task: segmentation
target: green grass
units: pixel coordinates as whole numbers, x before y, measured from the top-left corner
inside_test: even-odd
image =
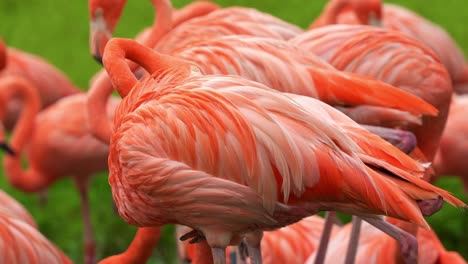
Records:
[[[44,57],[67,73],[77,85],[86,90],[90,77],[101,67],[89,56],[88,43],[88,27],[87,0],[75,1],[49,0],[36,1],[30,0],[1,0],[0,5],[0,36],[10,45]],[[4,189],[26,206],[37,220],[41,231],[61,248],[67,254],[78,263],[82,263],[81,238],[81,214],[78,196],[71,180],[64,180],[54,185],[50,190],[48,204],[43,208],[39,208],[37,196],[24,194],[14,190],[6,183],[4,177],[0,177],[0,188]],[[102,174],[94,178],[90,195],[93,222],[99,258],[120,252],[126,248],[136,229],[125,224],[112,210],[111,195],[106,175]],[[446,28],[463,49],[468,54],[468,31],[464,25],[468,19],[468,2],[449,0],[422,1],[418,0],[399,0],[394,2],[408,7]],[[307,26],[320,11],[325,1],[321,0],[308,1],[298,0],[282,1],[278,0],[260,1],[249,1],[245,0],[231,1],[218,1],[222,6],[235,5],[252,6],[303,27]],[[445,205],[442,211],[428,219],[448,249],[456,250],[468,258],[468,244],[465,237],[468,232],[468,218],[466,213]],[[123,37],[132,37],[143,28],[151,24],[153,20],[153,11],[149,0],[130,0],[115,35]],[[167,228],[152,263],[172,263],[175,258],[175,247],[172,228]],[[453,192],[456,196],[468,201],[462,190],[461,183],[458,179],[452,178],[439,181],[438,185]],[[191,1],[173,1],[175,6],[179,7]]]

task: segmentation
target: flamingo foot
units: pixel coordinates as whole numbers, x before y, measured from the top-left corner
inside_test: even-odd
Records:
[[[416,237],[409,233],[381,219],[370,217],[361,217],[361,218],[377,228],[395,239],[399,242],[402,256],[404,263],[409,264],[418,264],[418,243]]]
[[[415,149],[417,145],[417,139],[415,135],[411,132],[402,130],[386,128],[383,127],[366,125],[364,127],[371,132],[379,136],[387,141],[399,149],[407,154],[411,153]]]
[[[421,201],[417,201],[419,207],[421,211],[424,216],[430,216],[437,212],[442,208],[443,204],[443,199],[440,195],[437,199],[430,199]]]
[[[211,251],[212,249],[213,260],[214,264],[226,264],[226,260],[225,249],[223,248],[212,248]]]

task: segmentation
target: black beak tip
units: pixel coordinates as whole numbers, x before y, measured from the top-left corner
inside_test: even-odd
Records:
[[[1,149],[7,153],[8,155],[15,156],[16,154],[14,150],[5,142],[0,142],[0,149]]]
[[[98,54],[93,54],[93,58],[100,64],[103,65],[102,56]]]

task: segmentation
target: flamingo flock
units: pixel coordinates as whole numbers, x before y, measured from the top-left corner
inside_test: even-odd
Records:
[[[132,39],[114,34],[125,5],[126,0],[89,0],[89,54],[104,67],[91,78],[86,92],[75,86],[65,74],[44,59],[9,46],[0,39],[0,147],[3,151],[4,175],[11,186],[26,193],[42,192],[66,176],[73,179],[81,198],[83,226],[83,254],[85,264],[147,263],[158,245],[164,225],[177,225],[179,263],[316,263],[467,263],[460,254],[446,250],[424,217],[438,213],[445,202],[456,208],[467,208],[466,204],[447,191],[433,185],[435,179],[448,175],[460,176],[468,192],[468,94],[468,65],[461,50],[444,29],[409,10],[377,0],[329,0],[318,17],[312,18],[307,30],[256,9],[237,6],[223,7],[209,1],[195,1],[179,9],[174,9],[170,0],[151,0],[155,14],[154,24]],[[0,190],[0,263],[73,263],[70,259],[38,230],[34,220],[22,205]],[[139,228],[125,252],[98,259],[88,196],[89,181],[95,175],[106,170],[117,213],[114,217]],[[352,222],[344,224],[336,217],[336,212],[352,215]],[[111,95],[115,90],[120,98]]]

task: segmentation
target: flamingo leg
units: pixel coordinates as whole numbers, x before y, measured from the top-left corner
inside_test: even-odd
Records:
[[[320,264],[324,263],[325,258],[329,241],[333,224],[335,221],[336,216],[336,212],[332,211],[327,211],[325,217],[326,219],[319,245],[314,263],[316,264]]]
[[[245,239],[247,246],[247,248],[250,259],[251,264],[261,264],[262,262],[261,247],[261,240],[263,236],[263,232],[261,231],[257,231],[246,234]]]
[[[243,241],[241,241],[239,245],[236,248],[236,260],[234,264],[244,264],[248,263],[246,261],[248,255],[248,251],[246,243]]]
[[[215,248],[211,248],[213,257],[213,263],[216,264],[226,264],[226,261],[225,248],[219,248],[213,247]]]
[[[381,219],[370,217],[365,216],[360,218],[364,220],[375,227],[384,232],[395,239],[399,242],[403,259],[406,264],[418,264],[418,244],[417,240],[414,236],[407,232],[391,224],[380,218]]]
[[[411,132],[402,130],[387,128],[377,126],[363,125],[364,128],[377,135],[389,142],[393,145],[398,148],[402,151],[408,154],[412,152],[416,148],[417,144],[417,140],[415,135]]]
[[[48,199],[48,189],[47,189],[40,191],[38,194],[39,201],[39,205],[42,209],[47,203]]]
[[[85,259],[85,264],[95,264],[95,243],[93,237],[92,226],[90,216],[89,207],[88,192],[88,188],[89,176],[83,177],[74,177],[75,183],[79,191],[82,209],[83,224],[84,232]]]
[[[352,223],[352,228],[351,235],[349,241],[347,253],[346,255],[345,264],[354,264],[358,246],[358,245],[362,219],[356,216],[353,216]]]

